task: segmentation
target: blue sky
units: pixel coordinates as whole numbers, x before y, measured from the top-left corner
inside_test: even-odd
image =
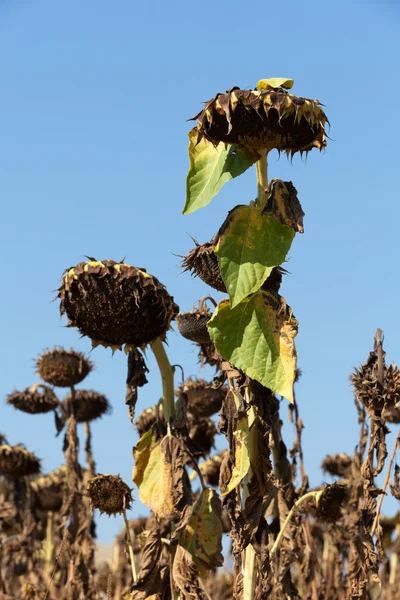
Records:
[[[252,88],[261,77],[292,77],[295,81],[294,93],[323,101],[332,126],[326,153],[312,152],[306,162],[270,156],[269,176],[293,181],[305,211],[305,235],[296,237],[287,267],[290,272],[281,290],[301,324],[297,341],[299,364],[304,373],[296,391],[304,426],[305,461],[313,486],[323,479],[319,464],[327,453],[352,451],[357,441],[358,427],[348,377],[353,367],[366,359],[377,327],[384,328],[387,360],[400,362],[399,277],[400,240],[397,180],[400,86],[398,76],[400,13],[394,2],[346,2],[224,3],[103,1],[0,0],[0,191],[1,195],[0,248],[2,263],[1,292],[1,396],[36,382],[33,360],[43,348],[61,345],[88,352],[91,343],[60,321],[57,302],[51,302],[64,269],[82,260],[84,255],[125,260],[158,276],[184,311],[210,289],[179,271],[177,254],[185,254],[193,246],[188,232],[202,243],[211,238],[232,206],[250,201],[257,194],[254,167],[238,180],[230,182],[208,207],[186,217],[182,216],[187,168],[187,119],[201,110],[202,102],[235,85]],[[95,451],[99,472],[119,473],[130,483],[132,466],[131,449],[137,439],[124,407],[126,357],[100,348],[91,353],[97,369],[83,385],[104,392],[113,404],[114,414],[93,425]],[[50,415],[28,416],[0,403],[0,428],[13,444],[22,441],[42,458],[45,471],[62,463],[61,438],[56,438]],[[171,362],[184,364],[186,376],[197,374],[196,353],[176,332],[169,335]],[[158,401],[161,389],[154,363],[149,356],[151,383],[141,390],[138,411]],[[97,526],[101,540],[108,542],[119,529],[120,521],[103,517]],[[388,500],[384,504],[389,511],[394,505]],[[285,401],[281,413],[287,422]],[[284,428],[290,442],[291,427]],[[133,514],[143,510],[137,502]]]

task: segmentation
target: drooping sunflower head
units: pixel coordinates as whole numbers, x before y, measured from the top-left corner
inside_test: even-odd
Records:
[[[67,418],[73,411],[77,423],[90,422],[103,416],[111,411],[111,405],[104,395],[93,390],[81,390],[79,389],[74,391],[73,397],[70,393],[66,396],[62,403],[62,411]]]
[[[36,361],[37,372],[45,382],[57,387],[70,387],[78,384],[83,381],[93,368],[93,363],[86,358],[84,354],[73,350],[66,350],[63,348],[55,348],[52,350],[48,349],[41,354]]]
[[[40,461],[33,453],[29,452],[21,445],[11,446],[7,444],[0,445],[0,474],[15,478],[38,474],[40,471]]]
[[[63,490],[66,483],[66,477],[67,473],[66,466],[63,466],[56,469],[50,473],[39,477],[30,483],[35,495],[35,504],[37,508],[47,511],[57,511],[61,509],[63,498]]]
[[[216,413],[220,410],[223,400],[227,393],[228,389],[225,385],[218,388],[212,387],[212,385],[203,379],[193,379],[189,377],[175,392],[178,397],[183,393],[187,395],[187,410],[195,416],[198,417],[209,417]]]
[[[212,341],[211,340],[207,326],[212,314],[210,310],[206,304],[206,300],[210,300],[215,304],[214,300],[208,296],[199,300],[199,301],[193,311],[185,313],[179,313],[176,319],[178,330],[182,336],[191,341],[201,344],[206,344]]]
[[[30,414],[35,414],[46,413],[56,408],[60,404],[55,394],[51,388],[42,384],[36,384],[22,391],[15,391],[7,396],[7,403],[13,406],[17,409]]]
[[[58,295],[61,315],[66,314],[69,320],[69,326],[76,326],[81,333],[91,339],[93,347],[101,345],[115,349],[141,347],[166,334],[179,309],[165,288],[159,281],[144,270],[133,267],[122,262],[89,260],[81,263],[65,272]]]
[[[131,489],[122,479],[119,475],[115,476],[106,474],[100,474],[89,481],[87,488],[87,492],[93,509],[99,509],[101,513],[105,513],[108,515],[115,515],[121,513],[130,508],[130,504],[132,501]]]
[[[189,270],[193,276],[197,276],[205,283],[218,291],[225,293],[227,292],[226,286],[222,278],[218,262],[217,254],[215,254],[213,240],[202,245],[196,244],[195,248],[191,250],[183,260],[181,264],[185,271]]]
[[[329,122],[319,101],[295,96],[282,87],[263,86],[262,79],[255,89],[243,90],[238,87],[233,87],[224,94],[219,93],[212,99],[205,103],[205,108],[192,119],[197,119],[198,140],[205,138],[217,146],[220,142],[234,143],[254,154],[262,154],[274,149],[285,152],[292,156],[297,152],[307,152],[314,148],[321,150],[326,146],[326,126]]]

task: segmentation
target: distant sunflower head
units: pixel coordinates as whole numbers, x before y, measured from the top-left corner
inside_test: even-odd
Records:
[[[99,509],[101,513],[105,513],[108,515],[114,515],[119,514],[130,508],[130,504],[133,500],[131,493],[131,488],[123,481],[119,475],[115,476],[106,474],[100,474],[89,481],[87,488],[87,492],[93,509]]]
[[[38,509],[48,511],[57,511],[61,509],[63,498],[63,492],[66,482],[66,467],[62,466],[47,475],[43,475],[31,482],[31,487],[35,494],[35,503]]]
[[[217,146],[220,142],[233,143],[255,154],[262,154],[274,149],[285,152],[292,156],[297,152],[307,152],[314,148],[321,150],[326,146],[326,126],[329,122],[319,101],[292,95],[281,87],[264,86],[261,80],[255,89],[243,90],[238,87],[233,87],[224,94],[219,93],[205,104],[204,109],[192,119],[197,119],[198,140],[205,138]]]
[[[69,326],[76,326],[82,334],[91,338],[93,346],[102,345],[114,349],[121,349],[125,345],[126,349],[141,347],[160,337],[164,338],[179,309],[165,288],[159,281],[144,270],[133,267],[122,262],[89,260],[67,270],[64,275],[58,295],[61,315],[66,314],[69,320]]]
[[[333,476],[345,477],[349,475],[351,471],[352,463],[352,459],[347,453],[343,453],[339,454],[330,455],[326,456],[322,463],[322,468],[324,472],[327,472]]]
[[[23,477],[38,474],[40,471],[40,461],[34,454],[29,452],[21,445],[11,446],[7,444],[0,445],[0,474],[15,478]]]
[[[45,382],[57,387],[70,387],[78,384],[83,381],[93,368],[92,362],[87,359],[84,354],[73,350],[66,350],[63,348],[55,348],[52,350],[48,349],[41,354],[36,361],[36,368],[40,376]]]
[[[206,483],[211,486],[217,487],[219,483],[219,478],[222,461],[227,452],[226,449],[218,454],[213,456],[208,460],[200,464],[200,470]]]
[[[56,408],[60,404],[55,394],[51,388],[42,384],[36,384],[22,391],[15,391],[7,396],[6,402],[17,409],[30,414],[46,413]]]
[[[179,397],[182,393],[186,394],[188,402],[187,405],[187,410],[195,416],[198,417],[209,417],[220,410],[223,400],[228,390],[224,385],[218,388],[213,388],[212,385],[203,379],[193,379],[189,377],[176,391],[176,395]]]
[[[205,297],[198,302],[198,306],[190,312],[184,313],[179,313],[176,318],[177,326],[179,331],[182,336],[191,341],[201,344],[206,344],[212,342],[207,327],[208,323],[212,316],[212,313],[205,303],[209,299],[213,301],[210,297]]]
[[[105,396],[93,390],[81,390],[79,389],[74,391],[73,397],[70,393],[66,396],[62,403],[62,411],[67,418],[72,411],[78,423],[89,422],[99,418],[111,411],[111,405]]]

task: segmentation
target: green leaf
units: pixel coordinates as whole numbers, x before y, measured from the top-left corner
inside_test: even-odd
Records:
[[[260,290],[231,309],[228,299],[220,302],[208,324],[208,328],[211,338],[214,342],[219,353],[236,368],[243,370],[246,374],[274,392],[285,397],[293,403],[293,387],[295,378],[297,361],[294,339],[297,334],[298,324],[291,311],[282,297]]]
[[[188,174],[186,187],[187,191],[185,207],[182,214],[188,214],[206,206],[220,190],[226,182],[242,174],[259,158],[237,148],[235,144],[225,146],[222,142],[216,147],[203,137],[197,144],[198,131],[194,127],[189,133],[189,148],[190,168]]]
[[[259,209],[253,206],[238,206],[230,212],[224,224],[215,248],[222,277],[225,283],[230,298],[232,309],[245,297],[258,290],[270,274],[273,268],[283,263],[291,246],[295,233],[291,227],[284,225],[272,215],[263,215]]]
[[[194,507],[190,520],[183,533],[183,537],[181,543],[192,555],[198,570],[199,576],[204,577],[210,570],[223,565],[222,546],[222,536],[223,530],[221,517],[222,513],[222,509],[221,502],[216,492],[209,488],[204,488],[201,493]]]
[[[290,79],[282,78],[271,78],[269,79],[264,79],[260,80],[257,84],[256,89],[260,90],[263,89],[275,89],[281,87],[285,89],[291,89],[294,84],[294,80]]]

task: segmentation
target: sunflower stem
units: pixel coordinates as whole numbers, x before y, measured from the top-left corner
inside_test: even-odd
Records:
[[[46,535],[45,552],[45,556],[46,572],[50,573],[52,565],[52,560],[54,551],[53,536],[53,525],[54,521],[53,516],[53,512],[48,510],[47,515]]]
[[[124,519],[127,536],[127,542],[129,550],[133,580],[135,584],[137,579],[135,559],[133,549],[132,537],[131,536],[129,524],[126,513],[126,511],[124,508],[123,513],[123,517]]]
[[[166,422],[168,423],[170,419],[175,417],[174,386],[174,370],[169,361],[162,341],[159,338],[150,344],[152,350],[156,358],[161,375],[162,381],[164,410]]]
[[[256,171],[258,187],[257,205],[260,210],[263,210],[266,204],[267,200],[268,176],[268,152],[264,151],[261,155],[260,159],[256,163]]]
[[[243,572],[243,600],[254,600],[257,586],[257,569],[256,552],[251,542],[245,549],[245,554]],[[256,414],[254,406],[250,406],[248,414],[249,425],[248,448],[250,463],[250,468],[248,473],[243,480],[242,503],[244,509],[246,501],[249,496],[249,488],[251,477],[253,473],[251,465],[257,461],[255,420]],[[245,389],[245,397],[247,402],[250,403],[250,393],[247,386]]]
[[[306,493],[297,500],[289,512],[281,528],[272,548],[270,552],[270,559],[275,554],[278,548],[283,537],[284,533],[294,514],[304,501],[311,498],[315,499],[320,492],[316,491],[312,491]]]

